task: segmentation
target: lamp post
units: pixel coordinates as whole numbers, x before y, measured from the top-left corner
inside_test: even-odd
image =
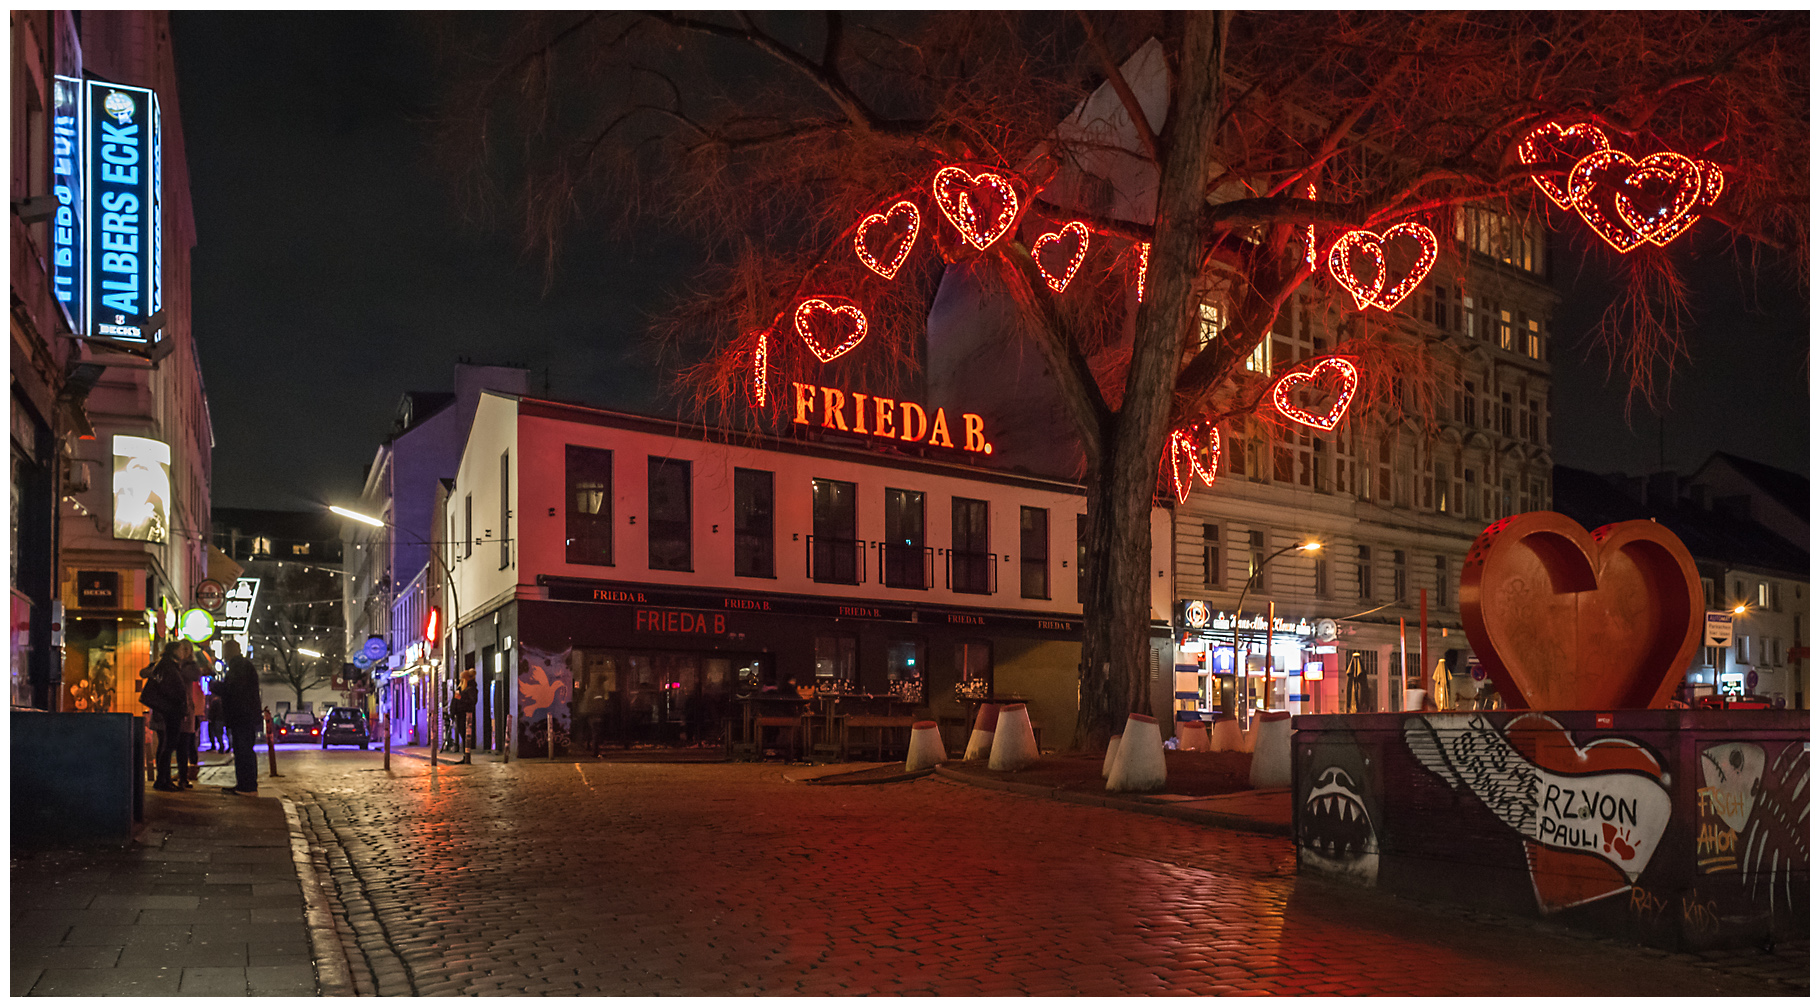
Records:
[[[452,670],[450,638],[459,625],[459,603],[454,574],[448,563],[441,555],[436,543],[415,535],[379,518],[332,504],[328,509],[335,514],[372,526],[412,535],[418,542],[427,546],[431,555],[443,573],[449,594],[451,615],[443,640],[443,668]],[[430,694],[431,702],[429,732],[431,766],[437,765],[438,759],[441,708],[438,678],[433,668],[430,678]]]
[[[1247,693],[1249,674],[1243,655],[1239,648],[1241,630],[1239,624],[1243,617],[1243,605],[1246,596],[1271,561],[1291,551],[1311,553],[1319,551],[1323,544],[1313,539],[1283,547],[1264,559],[1250,574],[1242,588],[1234,614],[1235,671],[1237,675],[1235,704],[1242,712],[1240,716],[1241,726],[1249,725],[1250,705]],[[1274,628],[1267,620],[1265,631],[1267,647]],[[1268,659],[1265,671],[1265,688],[1268,693],[1270,669]]]

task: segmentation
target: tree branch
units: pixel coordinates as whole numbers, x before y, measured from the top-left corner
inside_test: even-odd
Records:
[[[855,127],[868,132],[876,130],[883,121],[836,74],[830,73],[828,68],[806,58],[756,26],[750,19],[742,15],[742,20],[749,26],[744,30],[694,18],[665,13],[649,13],[647,16],[673,27],[743,42],[773,57],[798,72],[826,94]]]
[[[1151,129],[1139,101],[1124,77],[1121,69],[1105,46],[1104,41],[1085,11],[1078,11],[1077,15],[1086,33],[1088,40],[1103,68],[1108,82],[1112,85],[1132,123],[1137,136],[1149,160],[1154,163],[1159,162],[1158,143],[1157,138]]]

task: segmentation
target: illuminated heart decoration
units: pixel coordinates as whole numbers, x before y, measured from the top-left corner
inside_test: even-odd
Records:
[[[966,241],[976,249],[984,250],[1009,231],[1015,222],[1019,212],[1019,201],[1012,184],[1002,175],[989,171],[972,174],[957,165],[939,169],[932,180],[931,191],[937,206]]]
[[[1168,454],[1171,467],[1172,487],[1178,503],[1185,501],[1192,486],[1192,480],[1198,477],[1206,486],[1212,486],[1217,475],[1222,449],[1221,435],[1217,427],[1208,428],[1206,443],[1207,464],[1202,466],[1202,447],[1196,444],[1196,437],[1203,424],[1196,424],[1184,430],[1171,431]]]
[[[1312,223],[1305,226],[1304,237],[1304,257],[1306,265],[1312,270],[1318,268],[1318,254],[1315,228]],[[1317,187],[1311,182],[1308,188],[1307,199],[1312,200],[1317,200]]]
[[[1726,178],[1721,168],[1713,162],[1704,160],[1696,160],[1696,164],[1700,170],[1702,185],[1700,205],[1712,207],[1723,193],[1726,183]]]
[[[752,357],[752,368],[751,395],[753,403],[757,408],[763,408],[767,405],[768,395],[768,371],[769,343],[768,332],[760,331],[757,335],[756,345]]]
[[[858,307],[851,304],[834,305],[821,298],[812,298],[800,303],[794,313],[794,328],[814,354],[825,364],[845,354],[865,339],[868,326],[866,316]]]
[[[1378,233],[1367,230],[1348,231],[1335,242],[1328,255],[1328,271],[1354,298],[1358,308],[1377,307],[1389,312],[1427,277],[1438,255],[1438,241],[1432,231],[1421,223],[1405,222]],[[1421,245],[1418,259],[1407,274],[1395,284],[1386,286],[1387,272],[1384,247],[1397,237],[1409,237]],[[1355,253],[1369,255],[1375,262],[1375,274],[1369,284],[1360,279],[1352,269],[1352,259]]]
[[[1145,294],[1145,288],[1149,255],[1151,246],[1150,242],[1141,242],[1138,246],[1138,256],[1139,262],[1137,280],[1137,298],[1139,303],[1143,302]]]
[[[1522,164],[1575,162],[1592,152],[1610,150],[1610,141],[1601,129],[1594,124],[1585,122],[1566,125],[1548,121],[1532,131],[1518,144],[1517,155]],[[1541,174],[1531,173],[1531,180],[1554,204],[1563,209],[1571,208],[1572,200],[1569,192],[1551,179]]]
[[[919,236],[921,223],[920,212],[915,204],[907,199],[894,204],[882,213],[874,213],[862,219],[855,232],[854,245],[857,257],[870,269],[887,280],[892,280],[908,257]],[[870,238],[876,228],[886,241],[877,255],[873,253]]]
[[[1051,290],[1058,294],[1064,292],[1084,260],[1090,243],[1090,231],[1083,222],[1073,221],[1064,226],[1059,232],[1046,233],[1037,238],[1032,247],[1032,255],[1038,270]],[[1063,269],[1053,271],[1045,262],[1046,257],[1053,257],[1053,253],[1066,253]],[[1066,251],[1072,244],[1072,252]]]
[[[1570,518],[1551,512],[1530,512],[1499,521],[1480,534],[1465,559],[1459,599],[1468,639],[1510,708],[1611,710],[1665,707],[1700,640],[1705,602],[1696,567],[1680,540],[1660,524],[1642,519],[1607,525],[1589,534]]]
[[[1568,189],[1571,205],[1592,230],[1618,252],[1627,253],[1647,241],[1663,245],[1687,229],[1697,218],[1694,208],[1705,186],[1698,165],[1681,155],[1666,151],[1650,155],[1639,162],[1620,151],[1606,149],[1584,157],[1569,174]],[[1668,190],[1658,207],[1640,209],[1624,186],[1644,185]],[[1620,186],[1602,185],[1598,178],[1610,169],[1629,169]]]
[[[1272,401],[1279,414],[1294,422],[1327,432],[1334,430],[1343,418],[1357,389],[1360,377],[1356,365],[1344,357],[1323,357],[1303,364],[1283,375],[1272,388]],[[1329,409],[1324,414],[1314,414],[1296,405],[1291,397],[1297,389],[1336,379],[1340,383]]]

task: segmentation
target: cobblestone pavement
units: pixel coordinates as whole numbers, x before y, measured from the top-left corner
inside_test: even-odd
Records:
[[[1348,993],[1470,995],[1730,995],[1806,993],[1806,947],[1701,958],[1617,945],[1522,923],[1424,907],[1296,877],[1288,842],[1124,812],[974,788],[935,778],[883,786],[822,788],[786,782],[778,765],[492,764],[440,768],[397,757],[389,777],[375,752],[296,755],[283,782],[306,816],[335,881],[357,983],[365,991],[431,994],[1124,994]]]

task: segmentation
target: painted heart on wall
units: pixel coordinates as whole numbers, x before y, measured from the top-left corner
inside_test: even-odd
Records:
[[[908,257],[920,234],[921,218],[919,208],[910,200],[900,200],[883,212],[870,214],[861,220],[855,232],[854,241],[856,256],[872,271],[887,280],[892,280]]]
[[[1460,603],[1468,639],[1509,707],[1536,709],[1663,709],[1699,643],[1705,603],[1698,574],[1687,549],[1674,534],[1655,522],[1639,520],[1603,526],[1590,534],[1570,518],[1553,512],[1530,512],[1499,521],[1483,531],[1468,552],[1462,573]]]
[[[794,313],[794,325],[797,332],[815,355],[825,364],[845,354],[865,339],[868,325],[866,316],[857,306],[845,303],[836,305],[823,298],[811,298],[800,303]]]
[[[957,165],[938,170],[931,183],[932,196],[944,215],[968,244],[979,250],[986,249],[1010,230],[1019,213],[1019,201],[1013,184],[1001,174],[990,171],[971,173]]]

